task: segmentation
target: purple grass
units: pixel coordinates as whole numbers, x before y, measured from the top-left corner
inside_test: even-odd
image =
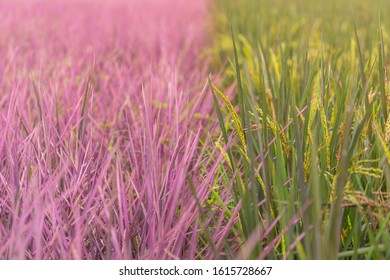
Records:
[[[206,59],[200,60],[202,46],[206,43],[207,0],[187,1],[160,0],[102,1],[26,1],[0,1],[0,258],[11,259],[173,259],[220,258],[216,253],[223,251],[221,238],[225,238],[237,215],[237,210],[228,222],[220,219],[216,230],[210,232],[213,244],[201,243],[200,238],[212,221],[207,218],[201,222],[202,214],[197,201],[203,206],[210,194],[210,186],[215,184],[217,168],[222,155],[213,149],[209,132],[215,127],[206,120],[214,104],[204,88],[207,75]],[[227,202],[231,198],[228,191],[223,191],[220,198]],[[223,217],[225,209],[214,209],[214,214]],[[195,186],[196,199],[191,190],[191,183]]]

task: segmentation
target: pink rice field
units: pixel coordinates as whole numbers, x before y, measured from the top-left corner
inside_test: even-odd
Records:
[[[0,260],[209,260],[250,259],[289,260],[324,259],[353,260],[390,259],[390,46],[390,19],[380,12],[390,10],[389,0],[370,1],[254,0],[0,0]],[[263,275],[264,271],[259,266],[253,275]]]
[[[200,244],[198,237],[201,216],[197,204],[205,201],[210,195],[210,186],[215,180],[219,154],[212,154],[207,148],[215,123],[210,122],[208,116],[213,108],[212,98],[207,89],[207,55],[202,49],[207,42],[208,0],[188,1],[162,0],[102,1],[91,0],[74,1],[0,1],[0,219],[0,259],[193,259],[200,255],[204,258],[214,258],[226,237],[225,221],[212,221],[211,215],[204,223],[218,223],[212,234],[216,244]],[[201,171],[206,165],[209,169],[208,174]],[[216,212],[224,209],[209,209]]]

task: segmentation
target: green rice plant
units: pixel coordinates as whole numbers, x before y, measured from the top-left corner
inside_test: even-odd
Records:
[[[384,259],[390,258],[389,187],[389,152],[390,126],[387,115],[390,95],[387,78],[387,19],[378,20],[379,11],[390,8],[387,0],[368,3],[364,1],[280,1],[230,0],[215,2],[218,34],[214,36],[213,67],[224,64],[225,58],[229,59],[225,67],[225,79],[217,85],[210,81],[224,145],[221,151],[227,164],[221,164],[231,180],[235,203],[243,203],[239,214],[243,240],[239,257],[245,258],[294,259]],[[236,89],[234,94],[225,94],[232,86]]]

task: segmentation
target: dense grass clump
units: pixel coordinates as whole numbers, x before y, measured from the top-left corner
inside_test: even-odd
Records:
[[[239,210],[240,224],[244,244],[239,251],[242,258],[298,259],[390,259],[390,206],[389,202],[390,172],[389,166],[390,120],[388,116],[390,96],[386,57],[389,25],[387,20],[379,21],[377,14],[390,8],[388,1],[273,1],[241,0],[237,1],[215,1],[219,33],[215,35],[214,65],[221,65],[226,57],[230,58],[223,73],[225,78],[218,88],[211,84],[221,129],[221,137],[218,141],[225,159],[226,182],[233,188],[235,202],[243,205]],[[234,86],[234,94],[224,94],[225,89],[231,91]]]

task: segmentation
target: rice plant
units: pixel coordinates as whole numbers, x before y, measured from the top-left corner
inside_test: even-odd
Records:
[[[241,232],[245,242],[239,251],[242,258],[296,259],[388,259],[390,255],[388,122],[388,102],[390,94],[387,73],[385,22],[378,19],[379,7],[384,11],[389,8],[387,1],[368,2],[364,1],[242,1],[217,1],[214,8],[219,15],[213,53],[215,58],[214,65],[222,65],[225,56],[229,57],[224,73],[226,78],[218,87],[210,81],[217,110],[224,147],[222,153],[227,155],[225,168],[230,177],[236,201],[242,202],[240,213]]]
[[[197,203],[205,204],[219,175],[217,171],[219,154],[208,148],[210,137],[207,132],[214,130],[215,124],[208,119],[213,107],[211,96],[206,98],[207,59],[197,59],[206,40],[206,24],[208,1],[198,1],[187,4],[169,0],[157,1],[145,0],[117,1],[0,1],[0,86],[2,94],[0,100],[0,259],[186,259],[219,257],[223,252],[214,249],[199,237],[207,226],[212,213],[220,212],[221,208],[208,210],[209,215],[205,217],[198,211]],[[214,227],[212,235],[224,234],[221,222]],[[229,197],[228,193],[218,197],[223,205]]]
[[[28,0],[0,2],[0,259],[360,259],[390,259],[390,216],[389,212],[390,158],[390,84],[388,70],[389,21],[384,12],[390,9],[389,1],[229,0],[176,1],[172,0]]]

